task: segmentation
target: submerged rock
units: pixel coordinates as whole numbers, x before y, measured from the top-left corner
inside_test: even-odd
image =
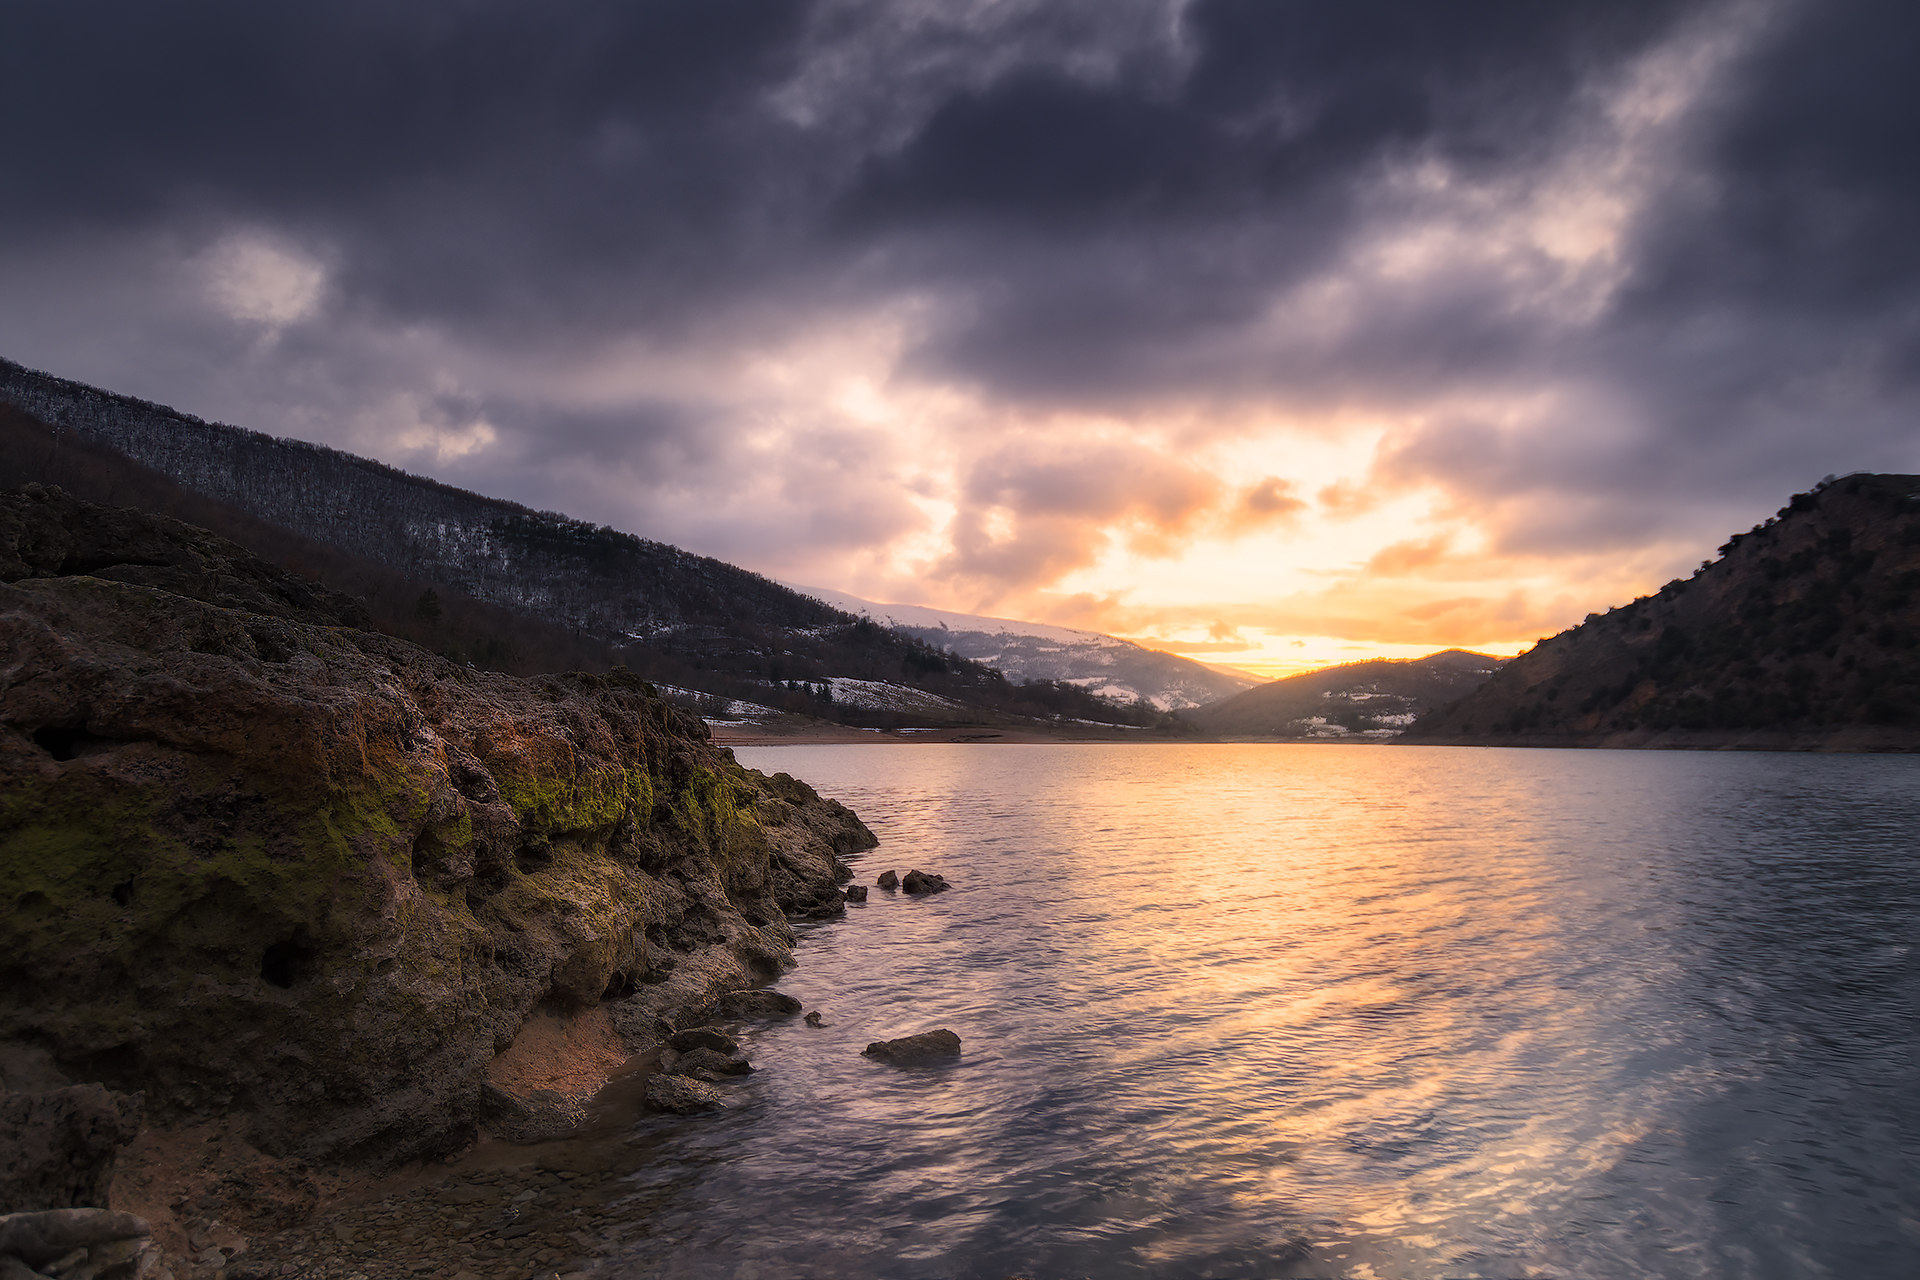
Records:
[[[888,1041],[870,1043],[862,1053],[886,1061],[898,1066],[902,1066],[959,1055],[961,1051],[961,1039],[951,1030],[942,1028]]]
[[[951,887],[942,876],[932,873],[924,873],[916,869],[908,872],[901,883],[902,890],[911,895],[929,894],[943,891]]]
[[[696,1048],[685,1051],[669,1049],[662,1051],[658,1070],[663,1074],[689,1076],[703,1080],[716,1081],[722,1078],[753,1073],[754,1069],[743,1053],[736,1050],[728,1054],[708,1048]]]
[[[791,778],[754,775],[712,744],[705,728],[627,672],[513,678],[457,665],[401,640],[356,629],[359,607],[178,522],[93,507],[48,491],[0,493],[0,864],[10,871],[0,916],[0,1040],[42,1047],[65,1075],[144,1093],[159,1123],[238,1112],[261,1151],[316,1162],[384,1165],[448,1153],[468,1143],[482,1114],[483,1074],[538,1008],[608,1008],[630,1041],[655,1038],[658,1014],[768,980],[792,962],[787,912],[838,893],[839,855],[875,842],[851,812]]]
[[[656,1110],[676,1114],[694,1114],[720,1109],[723,1105],[723,1095],[713,1085],[678,1075],[656,1074],[649,1078],[646,1088],[647,1104]]]

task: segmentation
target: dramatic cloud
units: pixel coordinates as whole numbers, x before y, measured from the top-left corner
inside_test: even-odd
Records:
[[[0,355],[232,422],[332,443],[469,486],[670,540],[778,575],[878,596],[1114,628],[1185,651],[1272,666],[1443,643],[1512,647],[1657,585],[1827,472],[1920,469],[1920,88],[1910,70],[1920,13],[1890,0],[973,0],[590,0],[559,7],[514,0],[278,6],[227,0],[20,0],[0,15],[0,101],[12,126],[0,210]]]

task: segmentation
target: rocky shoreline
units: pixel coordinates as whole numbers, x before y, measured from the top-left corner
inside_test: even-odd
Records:
[[[519,679],[476,671],[370,630],[357,604],[191,526],[30,486],[0,495],[0,859],[12,879],[0,917],[0,1094],[43,1094],[90,1082],[143,1100],[146,1123],[114,1172],[111,1204],[148,1218],[177,1275],[521,1275],[576,1262],[606,1220],[611,1169],[564,1168],[552,1154],[492,1171],[460,1172],[481,1153],[590,1133],[592,1098],[610,1075],[641,1089],[649,1056],[690,1025],[768,1011],[744,994],[792,967],[793,919],[844,911],[847,856],[876,842],[854,814],[795,779],[743,770],[701,725],[624,672]],[[368,1180],[411,1166],[430,1180],[367,1198]]]

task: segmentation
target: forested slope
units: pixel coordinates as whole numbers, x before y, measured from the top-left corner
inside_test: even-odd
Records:
[[[1543,641],[1469,696],[1421,717],[1401,742],[1560,746],[1742,747],[1755,749],[1920,750],[1920,475],[1862,474],[1829,481],[1794,497],[1778,514],[1720,547],[1720,557],[1686,578]]]
[[[959,705],[947,718],[972,723],[982,715],[1082,719],[1145,725],[1167,720],[1149,708],[1121,707],[1067,684],[1014,685],[999,673],[838,609],[737,566],[633,535],[466,491],[333,449],[219,424],[0,360],[0,422],[0,481],[61,483],[89,500],[143,506],[209,527],[260,554],[365,598],[381,628],[480,667],[521,673],[625,665],[648,680],[864,726],[895,723],[900,715],[868,707],[838,705],[823,694],[832,678],[907,684]]]
[[[1410,660],[1378,659],[1344,664],[1273,681],[1211,705],[1181,714],[1204,735],[1213,738],[1289,740],[1386,739],[1400,734],[1415,717],[1436,704],[1455,700],[1487,680],[1504,660],[1461,650],[1449,650]]]

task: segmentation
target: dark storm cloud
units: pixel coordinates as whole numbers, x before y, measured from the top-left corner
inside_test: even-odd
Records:
[[[799,0],[724,0],[548,6],[519,3],[265,5],[78,3],[16,5],[0,36],[14,172],[0,215],[19,234],[77,223],[240,218],[268,221],[341,246],[346,284],[367,302],[465,325],[625,324],[798,273],[811,282],[878,243],[905,239],[896,261],[945,285],[980,283],[969,325],[943,336],[952,362],[979,376],[1033,380],[1035,353],[1058,343],[1062,370],[1096,369],[1140,344],[1244,317],[1256,294],[1325,249],[1351,176],[1393,151],[1433,146],[1455,160],[1489,165],[1542,144],[1584,70],[1659,36],[1673,4],[1315,4],[1209,0],[1180,13],[1176,32],[1193,65],[1171,86],[1161,74],[1085,75],[1037,18],[1006,29],[1005,74],[926,101],[926,86],[892,83],[835,86],[841,99],[918,101],[925,114],[900,150],[862,124],[844,133],[798,127],[767,104],[827,34],[857,45],[885,23],[887,6],[818,6]],[[1104,324],[1067,306],[1059,292],[1087,293],[1094,271],[1110,285],[1091,291]],[[1226,234],[1235,243],[1230,265],[1178,239]],[[971,218],[987,224],[929,246],[911,233]],[[1085,40],[1085,6],[1063,5],[1053,25]],[[1223,224],[1251,219],[1282,224],[1254,238]],[[1144,269],[1116,278],[1106,259],[1132,255]],[[1091,222],[1109,239],[1075,248]],[[824,219],[854,236],[813,236]],[[1029,270],[1036,254],[1057,258],[1052,270]]]
[[[1149,81],[1087,83],[1062,66],[1030,68],[944,102],[901,152],[871,162],[847,197],[842,215],[864,230],[887,227],[921,232],[917,266],[974,302],[922,355],[923,365],[1034,393],[1138,395],[1166,382],[1246,381],[1249,370],[1221,371],[1208,349],[1251,318],[1276,289],[1318,266],[1354,226],[1356,198],[1387,163],[1430,157],[1477,174],[1542,158],[1591,75],[1669,33],[1685,6],[1669,1],[1604,5],[1359,3],[1336,5],[1258,0],[1203,0],[1184,11],[1181,26],[1193,65],[1171,90]],[[1422,316],[1406,347],[1417,363],[1452,360],[1477,329],[1500,318],[1455,312],[1446,326]],[[1375,335],[1364,358],[1378,369],[1398,344],[1392,333]],[[1485,337],[1489,347],[1512,339],[1504,330]],[[1297,385],[1304,368],[1277,371]],[[1456,350],[1427,353],[1437,338]]]
[[[1712,523],[1833,469],[1912,465],[1920,334],[1920,83],[1913,7],[1885,0],[1348,0],[892,0],[725,0],[272,4],[206,0],[17,0],[0,11],[0,116],[10,123],[0,219],[0,331],[29,362],[283,430],[359,446],[402,400],[434,440],[489,426],[496,446],[458,454],[459,481],[562,506],[580,474],[625,475],[645,493],[717,493],[754,432],[822,442],[778,508],[832,539],[891,536],[923,517],[855,491],[898,478],[862,438],[740,390],[753,353],[848,328],[897,304],[913,315],[870,379],[959,388],[992,415],[1123,422],[1162,405],[1227,407],[1221,421],[1357,408],[1406,419],[1381,446],[1377,486],[1442,485],[1507,547],[1629,541],[1688,518]],[[1022,462],[993,442],[944,441],[956,514],[948,563],[1032,586],[1103,546],[1100,520],[1191,531],[1210,492],[1219,522],[1274,514],[1238,499],[1264,472],[1200,480],[1162,515],[1164,477],[1065,429]],[[1722,36],[1731,53],[1667,75],[1685,105],[1657,147],[1635,139],[1635,67]],[[683,355],[689,374],[615,394],[564,395],[572,373],[645,345]],[[1591,251],[1556,248],[1559,222],[1617,196],[1625,208]],[[1002,545],[990,507],[1032,534]]]
[[[805,11],[803,0],[675,0],[652,4],[344,3],[320,5],[81,3],[14,5],[0,22],[0,82],[15,174],[0,198],[0,220],[18,235],[58,228],[241,219],[271,223],[341,247],[350,285],[367,300],[407,313],[485,323],[530,303],[541,323],[563,308],[602,321],[636,310],[602,306],[599,294],[630,296],[636,273],[662,293],[679,277],[726,273],[742,226],[755,215],[755,183],[776,178],[775,130],[760,116],[755,137],[740,136],[742,104],[787,73]]]
[[[1781,306],[1855,316],[1863,306],[1907,305],[1920,278],[1920,238],[1913,235],[1920,200],[1920,9],[1897,0],[1852,0],[1838,4],[1810,4],[1796,12],[1743,68],[1722,109],[1707,159],[1717,192],[1705,217],[1675,219],[1650,240],[1637,306],[1654,315],[1707,300],[1765,311]]]
[[[1510,507],[1503,549],[1627,545],[1665,528],[1732,529],[1771,513],[1783,495],[1831,472],[1920,468],[1920,219],[1920,10],[1879,0],[1781,7],[1705,108],[1689,181],[1655,200],[1628,247],[1629,276],[1611,305],[1589,328],[1531,348],[1523,341],[1497,348],[1520,375],[1546,367],[1606,390],[1611,410],[1524,433],[1451,418],[1397,444],[1385,455],[1384,474],[1402,480],[1438,476],[1468,502]]]
[[[1337,5],[1269,0],[1201,0],[1185,10],[1180,25],[1195,54],[1192,68],[1169,93],[1150,82],[1086,83],[1061,67],[1025,69],[941,104],[903,152],[874,165],[851,200],[857,212],[885,220],[940,222],[990,217],[1027,225],[1134,220],[1274,211],[1273,204],[1349,178],[1354,169],[1394,151],[1432,146],[1451,160],[1494,165],[1542,147],[1587,71],[1644,45],[1667,30],[1682,5],[1670,0],[1568,6],[1529,2],[1423,5],[1394,0],[1363,0]]]

